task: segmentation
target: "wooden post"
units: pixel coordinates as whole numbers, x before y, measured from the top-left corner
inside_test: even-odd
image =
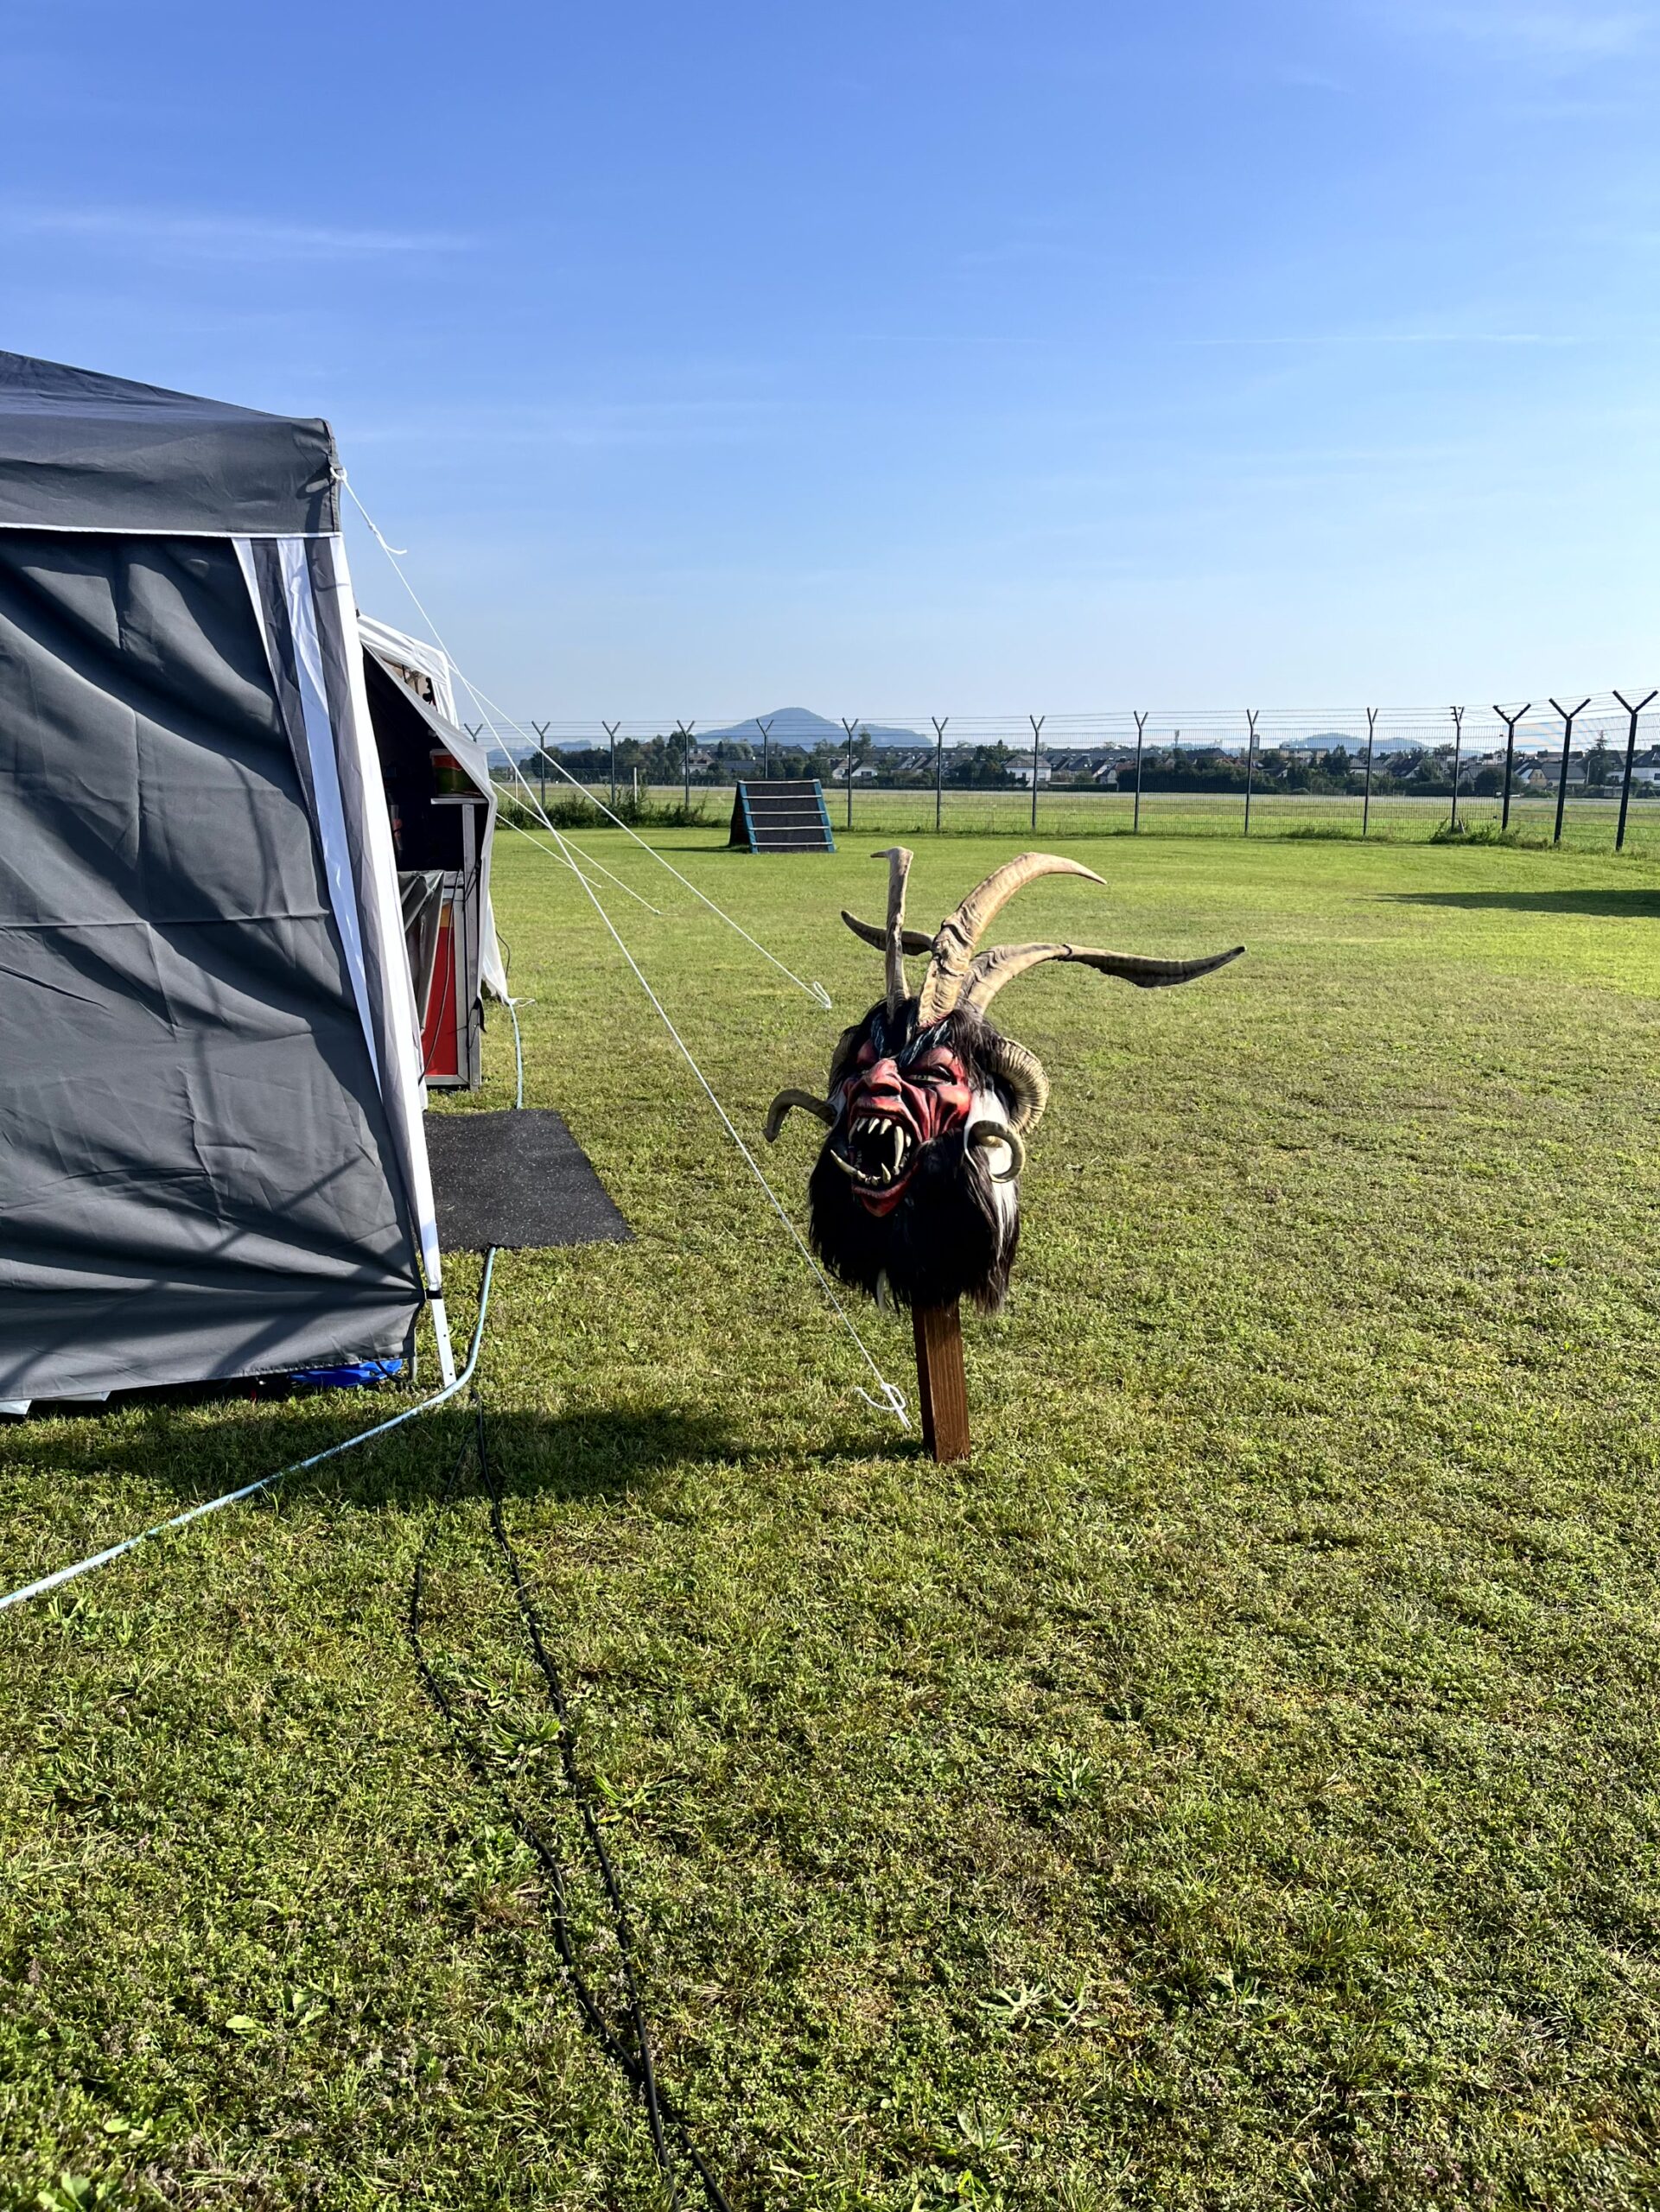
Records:
[[[936,1463],[948,1464],[969,1459],[971,1452],[959,1304],[945,1306],[914,1306],[913,1316],[924,1443]]]

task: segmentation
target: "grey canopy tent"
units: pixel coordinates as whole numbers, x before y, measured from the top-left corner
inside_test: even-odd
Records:
[[[393,849],[339,516],[340,471],[329,429],[0,353],[0,1400],[15,1402],[273,1371],[409,1351],[422,1308],[431,1304],[445,1380],[454,1373],[423,1120],[423,1063]]]

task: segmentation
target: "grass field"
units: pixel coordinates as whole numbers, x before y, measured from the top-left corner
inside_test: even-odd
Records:
[[[976,1463],[941,1472],[854,1394],[859,1365],[575,883],[515,837],[499,845],[497,902],[527,1008],[528,1099],[563,1111],[636,1230],[631,1244],[503,1258],[480,1382],[509,1514],[575,1692],[576,1744],[632,1897],[664,2071],[738,2208],[1641,2207],[1660,2204],[1660,1446],[1656,1382],[1660,867],[1567,852],[1156,837],[1084,849],[1110,887],[1038,886],[1009,930],[1180,953],[1246,942],[1248,958],[1185,991],[1142,995],[1056,969],[1011,986],[997,1011],[1055,1078],[1026,1184],[1026,1241],[1008,1309],[969,1328]],[[647,2208],[657,2203],[643,2122],[576,2020],[508,1803],[539,1802],[575,1833],[473,1480],[432,1535],[432,1649],[482,1731],[499,1783],[470,1775],[420,1689],[401,1624],[463,1420],[449,1411],[0,1622],[0,2203],[25,2206]],[[824,1015],[614,833],[582,841],[663,909],[614,899],[618,920],[741,1127],[782,1084],[820,1080],[836,1028],[875,995],[879,963],[835,921],[839,904],[878,911],[884,872],[856,842],[833,859],[746,860],[699,831],[665,836],[675,862],[836,1002]],[[0,1434],[0,1587],[348,1432],[369,1408],[338,1399],[154,1403],[32,1421]],[[919,851],[913,917],[941,912],[1011,842],[948,837]],[[798,1204],[811,1141],[798,1118],[769,1160]],[[879,1359],[905,1381],[905,1323],[861,1312]],[[511,1054],[495,1027],[485,1106],[510,1097]],[[463,1321],[477,1263],[455,1263]]]
[[[934,791],[855,785],[852,831],[849,830],[846,787],[824,786],[826,804],[836,838],[932,834],[937,823]],[[1265,793],[1259,790],[1252,798],[1252,837],[1359,841],[1364,825],[1360,797]],[[1134,794],[1043,788],[1038,796],[1038,842],[1135,835]],[[1237,837],[1243,836],[1243,795],[1148,792],[1142,797],[1140,835],[1161,838],[1183,836]],[[940,830],[947,836],[1032,837],[1030,791],[946,788],[939,810]],[[1428,842],[1450,816],[1450,799],[1398,797],[1380,784],[1364,818],[1367,835],[1378,842]],[[1613,855],[1619,813],[1618,791],[1604,798],[1577,795],[1571,791],[1564,815],[1562,845],[1572,851]],[[1508,827],[1519,845],[1550,846],[1555,830],[1555,795],[1514,791]],[[1625,846],[1628,855],[1660,861],[1660,798],[1650,798],[1638,787],[1629,808]],[[1498,796],[1460,797],[1460,823],[1489,836],[1500,828],[1503,810]],[[712,826],[729,822],[733,788],[691,785],[691,804]],[[651,786],[645,795],[661,805],[678,808],[684,798],[681,785]],[[571,787],[553,778],[541,783],[550,800],[572,797]],[[609,799],[607,785],[586,785],[599,800]]]

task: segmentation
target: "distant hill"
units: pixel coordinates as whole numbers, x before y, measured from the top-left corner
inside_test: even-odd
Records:
[[[764,713],[759,719],[770,726],[770,744],[796,747],[810,751],[822,744],[845,747],[846,733],[840,722],[799,707],[787,707]],[[856,720],[854,734],[867,731],[875,747],[909,747],[933,741],[932,734]],[[760,748],[763,736],[754,719],[726,727],[695,732],[697,744],[747,743]]]

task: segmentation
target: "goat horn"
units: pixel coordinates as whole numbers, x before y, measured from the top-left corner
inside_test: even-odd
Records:
[[[987,1171],[994,1181],[1005,1182],[1015,1180],[1023,1172],[1026,1162],[1026,1149],[1022,1138],[1012,1126],[1002,1122],[983,1121],[974,1124],[968,1132],[968,1142],[972,1148],[985,1150],[998,1145],[1007,1146],[1011,1154],[1010,1166],[1000,1172],[987,1166]]]
[[[1079,876],[1099,885],[1104,880],[1076,861],[1050,855],[1030,852],[1004,864],[982,882],[942,924],[935,938],[932,958],[920,993],[918,1025],[925,1027],[951,1012],[957,1003],[969,963],[986,928],[1005,904],[1026,884],[1046,875],[1062,874]]]
[[[841,917],[849,928],[866,944],[879,950],[885,950],[888,941],[887,932],[882,927],[862,922],[843,909]],[[903,951],[907,955],[927,955],[932,951],[934,940],[926,932],[910,928],[902,928],[900,934]]]
[[[1145,989],[1178,985],[1218,969],[1239,957],[1245,948],[1237,946],[1216,955],[1185,960],[1131,955],[1069,944],[1036,943],[997,947],[977,956],[970,966],[962,988],[960,1004],[983,1014],[998,991],[1008,982],[1035,965],[1054,960],[1085,964]]]
[[[791,1110],[798,1108],[812,1115],[825,1124],[833,1127],[837,1117],[836,1110],[829,1103],[799,1089],[785,1089],[775,1096],[767,1112],[764,1131],[768,1144],[776,1141],[783,1123]]]
[[[1027,1047],[988,1027],[980,1052],[988,1071],[1012,1099],[1010,1123],[1016,1133],[1035,1128],[1047,1105],[1050,1085],[1042,1065]]]
[[[872,856],[887,858],[889,863],[889,884],[887,922],[884,935],[886,1008],[890,1019],[897,1014],[909,993],[904,968],[903,920],[906,886],[913,855],[910,849],[897,845]]]

